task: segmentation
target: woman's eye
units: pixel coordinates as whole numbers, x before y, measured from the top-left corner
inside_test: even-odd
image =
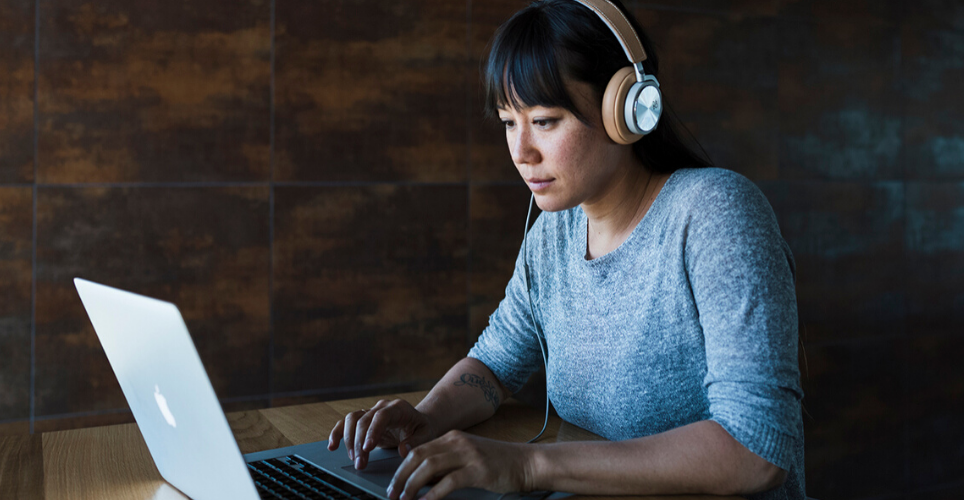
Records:
[[[502,122],[505,128],[508,129],[513,127],[514,126],[514,122],[511,120],[502,120]]]
[[[556,120],[551,118],[546,118],[542,119],[537,119],[533,121],[534,124],[539,127],[544,128],[549,126],[555,123]]]

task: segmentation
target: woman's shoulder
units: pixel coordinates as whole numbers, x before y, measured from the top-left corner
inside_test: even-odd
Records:
[[[706,168],[686,168],[677,170],[672,176],[673,182],[673,190],[683,196],[698,197],[726,195],[733,196],[761,193],[759,189],[751,180],[735,171],[714,167]]]
[[[728,217],[737,213],[745,215],[772,217],[772,209],[763,193],[755,183],[737,172],[720,168],[690,168],[677,170],[671,178],[669,195],[674,211],[710,218]]]

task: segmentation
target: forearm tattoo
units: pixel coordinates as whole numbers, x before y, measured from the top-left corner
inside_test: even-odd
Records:
[[[467,385],[473,387],[478,387],[483,393],[486,401],[492,404],[493,408],[497,409],[499,405],[499,399],[498,390],[495,385],[494,385],[483,377],[472,373],[465,373],[460,376],[460,380],[455,382],[454,385],[457,386]]]

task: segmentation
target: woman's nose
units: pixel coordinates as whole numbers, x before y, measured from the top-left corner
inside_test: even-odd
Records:
[[[529,164],[537,164],[542,160],[538,150],[532,140],[531,133],[528,127],[520,126],[515,132],[508,137],[510,152],[513,161],[516,165]]]

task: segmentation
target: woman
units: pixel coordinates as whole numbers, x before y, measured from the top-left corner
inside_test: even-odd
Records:
[[[349,414],[331,430],[329,449],[335,450],[343,437],[356,468],[362,469],[374,447],[397,447],[404,458],[388,491],[391,499],[414,500],[420,488],[438,479],[424,499],[437,500],[457,488],[474,486],[496,491],[552,490],[591,494],[740,494],[758,498],[805,498],[793,259],[766,200],[753,183],[732,172],[709,167],[683,145],[665,116],[651,133],[631,145],[615,141],[603,121],[604,94],[611,76],[627,64],[628,53],[600,15],[574,0],[542,0],[522,10],[497,31],[486,64],[487,110],[502,119],[512,159],[543,212],[528,234],[504,299],[468,356],[455,365],[416,408],[401,400],[379,402],[374,408]],[[560,417],[613,441],[542,444],[514,444],[483,439],[457,431],[486,419],[541,366],[540,337],[548,348],[547,391]],[[651,45],[622,6],[613,2],[633,26],[647,55],[644,72],[655,76],[659,68]]]

